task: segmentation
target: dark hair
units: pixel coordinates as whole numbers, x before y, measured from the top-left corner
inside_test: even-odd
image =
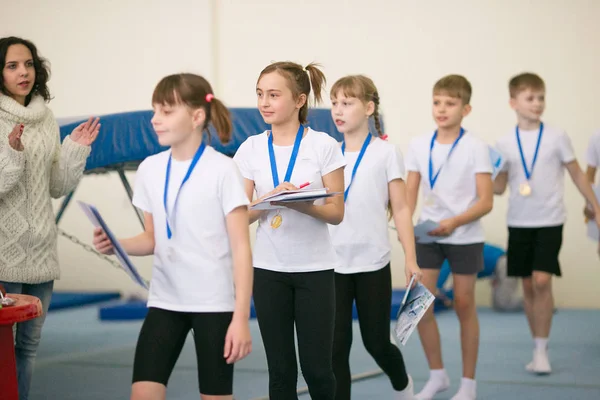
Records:
[[[374,119],[374,124],[379,136],[383,136],[379,114],[379,105],[380,101],[377,89],[373,81],[369,77],[362,75],[351,75],[342,78],[335,82],[331,90],[331,96],[334,97],[340,92],[345,96],[359,99],[366,104],[371,101],[374,103],[374,110],[372,116]]]
[[[511,98],[516,97],[521,91],[529,89],[534,90],[545,90],[545,83],[543,79],[538,75],[534,73],[526,72],[515,76],[510,79],[509,84],[509,93]]]
[[[0,65],[3,71],[7,62],[6,58],[9,48],[14,45],[25,45],[29,50],[31,52],[36,76],[33,88],[26,98],[25,104],[29,103],[34,95],[40,95],[47,103],[52,99],[47,84],[50,77],[50,68],[47,60],[39,56],[36,46],[30,41],[16,37],[6,37],[4,38],[0,38]],[[7,96],[11,95],[4,86],[3,74],[0,74],[0,91]]]
[[[436,82],[433,89],[433,94],[444,94],[448,96],[461,99],[463,104],[470,104],[472,93],[472,85],[464,76],[455,74],[453,75],[447,75]]]
[[[299,64],[287,61],[288,62],[276,62],[271,64],[261,71],[258,80],[259,82],[263,75],[276,71],[282,75],[287,80],[294,99],[297,99],[300,95],[305,94],[307,98],[305,103],[299,111],[299,120],[302,125],[307,122],[309,103],[309,97],[311,90],[311,85],[313,90],[313,96],[315,100],[314,104],[319,104],[322,100],[321,93],[326,82],[325,74],[317,67],[321,66],[312,62],[307,67],[303,67]]]
[[[204,77],[189,73],[182,73],[168,76],[162,79],[155,88],[152,98],[152,104],[157,104],[174,106],[180,104],[184,104],[192,109],[204,108],[206,115],[205,123],[202,129],[208,131],[208,127],[211,122],[215,128],[222,143],[226,143],[230,140],[232,129],[232,125],[230,113],[226,106],[214,96],[212,88],[210,84]]]

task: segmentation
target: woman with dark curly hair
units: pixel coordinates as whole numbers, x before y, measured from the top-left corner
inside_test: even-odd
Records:
[[[52,294],[54,280],[59,279],[60,273],[57,251],[57,231],[51,198],[60,198],[73,190],[82,176],[91,145],[96,138],[100,127],[98,119],[91,118],[77,127],[61,144],[59,128],[52,112],[46,105],[50,98],[47,82],[49,78],[49,69],[45,60],[40,57],[33,43],[16,37],[0,38],[0,64],[2,71],[0,78],[0,281],[9,293],[27,294],[40,298],[45,312],[40,318],[17,324],[15,332],[15,348],[20,400],[27,400],[37,350],[40,340],[42,327]]]

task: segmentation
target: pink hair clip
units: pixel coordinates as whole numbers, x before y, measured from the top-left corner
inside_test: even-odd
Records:
[[[205,98],[208,103],[209,103],[213,100],[211,99],[214,99],[214,95],[210,93],[208,94],[207,94]]]
[[[387,140],[388,138],[388,136],[389,135],[385,134],[381,136],[382,141],[383,140]]]

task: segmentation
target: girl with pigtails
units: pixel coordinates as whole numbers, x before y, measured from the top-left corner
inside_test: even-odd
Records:
[[[404,267],[407,285],[414,274],[419,280],[421,273],[416,261],[415,242],[411,211],[406,200],[405,187],[405,169],[402,155],[396,146],[384,140],[379,119],[379,94],[372,80],[363,75],[341,77],[331,88],[332,116],[337,128],[344,136],[341,147],[346,161],[345,176],[345,215],[342,224],[330,226],[332,241],[341,264],[335,269],[336,319],[333,352],[333,364],[337,385],[336,400],[351,400],[351,376],[349,358],[352,341],[352,309],[355,301],[361,334],[366,349],[390,379],[397,400],[413,400],[413,385],[398,347],[390,342],[391,287],[391,247],[388,235],[388,211],[393,218],[405,255]],[[369,120],[373,118],[377,133],[369,131]]]

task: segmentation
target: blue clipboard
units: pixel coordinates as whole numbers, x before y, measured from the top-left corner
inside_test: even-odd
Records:
[[[101,227],[107,235],[115,251],[115,255],[119,261],[124,270],[130,277],[133,281],[148,291],[149,286],[147,281],[143,279],[131,261],[129,257],[104,220],[95,206],[79,201],[77,201],[85,214],[95,227]]]

